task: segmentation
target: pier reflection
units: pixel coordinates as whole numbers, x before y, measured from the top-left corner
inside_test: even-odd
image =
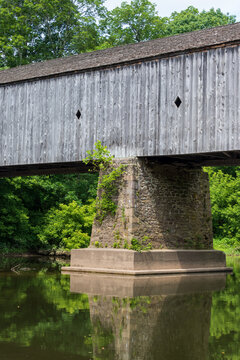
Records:
[[[71,274],[70,282],[71,292],[87,293],[89,297],[90,313],[92,325],[93,353],[93,359],[116,360],[204,360],[208,358],[208,344],[212,298],[212,292],[224,289],[226,280],[226,274],[220,273],[218,274],[208,274],[148,277],[123,277],[95,274]]]

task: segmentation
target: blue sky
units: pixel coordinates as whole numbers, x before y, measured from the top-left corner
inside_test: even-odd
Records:
[[[174,11],[179,11],[183,10],[192,5],[200,10],[208,10],[213,7],[214,9],[220,8],[224,13],[228,13],[232,15],[237,15],[237,20],[240,21],[240,0],[227,0],[229,1],[223,0],[194,0],[190,1],[186,0],[175,0],[155,1],[151,1],[156,4],[158,12],[160,16],[169,16]],[[110,10],[117,6],[120,6],[122,0],[105,0],[105,4],[109,10]],[[126,1],[130,3],[130,0]]]

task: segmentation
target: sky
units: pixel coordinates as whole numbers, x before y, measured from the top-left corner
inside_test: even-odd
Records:
[[[192,1],[185,0],[169,0],[165,1],[155,0],[149,0],[156,4],[158,12],[160,17],[169,16],[175,11],[179,12],[185,9],[190,6],[194,6],[200,10],[208,10],[213,7],[215,9],[220,8],[223,13],[228,13],[231,15],[237,15],[237,21],[240,21],[240,0],[227,0],[229,1],[223,0],[190,0]],[[111,10],[121,4],[122,0],[105,0],[105,4],[108,9]],[[130,0],[126,1],[130,4]]]

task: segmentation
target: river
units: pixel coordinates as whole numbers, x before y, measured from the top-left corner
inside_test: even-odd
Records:
[[[64,360],[174,360],[240,360],[240,258],[232,257],[227,259],[227,265],[233,267],[233,274],[198,275],[177,277],[173,276],[141,279],[87,276],[77,275],[73,276],[61,275],[61,268],[64,264],[63,260],[53,261],[42,258],[1,258],[0,259],[0,360],[7,360],[53,359]]]

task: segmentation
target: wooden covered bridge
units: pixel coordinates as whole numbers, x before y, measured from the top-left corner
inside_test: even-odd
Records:
[[[125,184],[119,192],[116,217],[105,219],[101,225],[95,223],[92,236],[92,246],[97,241],[102,246],[111,246],[118,241],[121,248],[124,241],[128,242],[134,237],[141,239],[146,233],[154,249],[199,248],[212,249],[211,216],[207,177],[201,170],[202,165],[229,165],[240,164],[240,23],[231,25],[210,29],[58,59],[28,65],[6,70],[0,72],[0,176],[9,176],[74,171],[86,171],[82,163],[87,151],[93,149],[96,141],[100,140],[117,159],[123,159],[127,165]]]

